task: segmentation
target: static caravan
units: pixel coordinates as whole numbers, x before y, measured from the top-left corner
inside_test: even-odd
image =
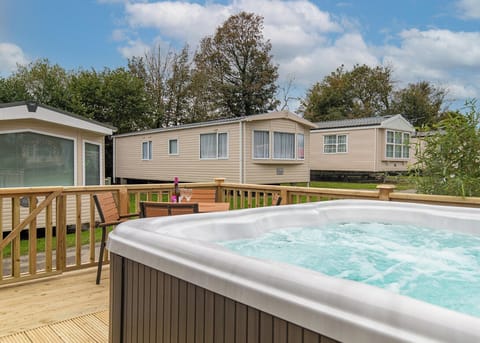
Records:
[[[223,177],[228,182],[243,183],[276,184],[287,182],[309,182],[309,155],[310,131],[316,125],[290,112],[282,111],[243,117],[216,120],[123,134],[114,136],[114,177],[122,182],[147,181],[159,182],[172,180],[176,175],[182,182],[202,182],[211,181],[216,177]]]
[[[411,164],[413,149],[411,145],[411,136],[415,133],[415,129],[401,114],[395,115],[322,122],[315,123],[317,127],[311,130],[310,164],[313,178],[331,175],[341,176],[386,173],[406,172]]]
[[[104,142],[105,136],[111,135],[116,128],[67,112],[32,102],[0,103],[0,188],[19,187],[99,185],[104,184]],[[2,199],[3,231],[10,231],[11,213],[9,199]]]

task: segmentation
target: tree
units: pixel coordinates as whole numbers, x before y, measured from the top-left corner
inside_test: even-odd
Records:
[[[263,39],[263,17],[251,13],[242,12],[229,18],[216,31],[214,37],[207,37],[201,40],[200,47],[194,57],[196,79],[207,81],[206,86],[209,115],[215,115],[228,117],[249,115],[266,112],[274,108],[277,102],[275,98],[276,88],[276,81],[278,77],[278,67],[272,63],[271,48],[271,42]]]
[[[28,98],[27,90],[24,83],[17,78],[12,77],[6,78],[0,78],[0,102],[6,103],[18,101],[23,101]]]
[[[391,78],[392,71],[390,67],[377,66],[372,68],[366,65],[355,65],[352,71],[345,71],[343,65],[324,78],[322,82],[314,84],[307,92],[306,98],[301,103],[301,111],[306,119],[314,122],[319,121],[376,116],[389,113],[390,102],[389,100],[393,87],[393,82]]]
[[[480,196],[480,113],[476,107],[476,101],[474,100],[466,103],[468,113],[464,115],[457,113],[450,114],[436,125],[434,133],[425,137],[425,144],[423,149],[417,149],[417,162],[415,166],[417,172],[414,178],[418,191],[422,193],[464,196]]]
[[[187,44],[179,53],[169,49],[164,55],[159,46],[147,52],[144,57],[134,57],[128,61],[129,70],[135,75],[141,78],[144,82],[145,89],[147,96],[148,109],[146,115],[147,119],[150,123],[150,127],[154,128],[165,127],[179,124],[190,121],[189,116],[191,101],[191,95],[189,89],[191,82],[190,50]]]
[[[48,59],[39,59],[27,65],[22,65],[18,66],[18,70],[10,77],[18,82],[26,91],[26,96],[23,100],[34,100],[40,103],[61,109],[65,109],[70,101],[69,94],[67,90],[69,81],[69,75],[59,64],[51,65]]]
[[[106,105],[103,99],[103,77],[102,73],[99,73],[92,69],[93,70],[81,70],[71,75],[68,89],[71,95],[67,110],[71,112],[91,119],[98,118],[103,111]]]
[[[118,68],[114,70],[105,69],[102,74],[103,82],[101,93],[101,97],[103,104],[101,111],[95,114],[95,119],[101,122],[110,123],[117,127],[118,133],[122,133],[141,130],[148,128],[148,123],[146,123],[144,115],[147,109],[146,97],[144,87],[142,80],[123,68]]]
[[[394,91],[393,97],[392,112],[401,114],[414,125],[419,127],[436,123],[441,120],[444,114],[442,108],[446,96],[446,92],[444,89],[438,88],[426,81],[422,81],[414,84],[410,84],[406,87],[395,92]]]

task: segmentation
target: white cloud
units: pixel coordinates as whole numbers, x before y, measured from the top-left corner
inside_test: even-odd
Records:
[[[12,72],[16,69],[17,64],[27,64],[28,60],[24,53],[20,47],[14,44],[10,43],[0,43],[0,74],[8,74]]]
[[[181,2],[166,1],[162,2],[139,4],[127,4],[126,8],[127,20],[133,28],[142,27],[151,28],[155,28],[159,30],[163,38],[169,38],[175,40],[179,39],[189,43],[197,43],[201,38],[214,32],[215,28],[231,15],[231,7],[213,4],[204,6],[198,4]]]
[[[342,30],[342,26],[334,20],[328,12],[322,11],[311,2],[306,0],[292,1],[242,0],[237,0],[225,5],[206,1],[203,5],[195,3],[168,1],[140,4],[126,4],[126,19],[132,29],[147,28],[157,29],[162,40],[188,42],[194,49],[202,37],[213,35],[216,28],[220,25],[230,16],[241,11],[252,12],[264,17],[264,37],[272,42],[272,51],[276,62],[280,64],[282,69],[295,75],[296,80],[306,84],[310,84],[318,80],[313,77],[321,77],[317,70],[324,70],[325,63],[318,64],[318,47],[327,47],[331,45],[328,58],[332,61],[327,66],[334,64],[333,70],[340,65],[336,63],[344,58],[337,58],[336,54],[349,49],[344,45],[352,37],[348,36],[339,40],[337,44],[328,42],[328,34],[332,33],[339,34]],[[352,57],[360,55],[349,51],[345,53],[347,61],[345,64],[351,64]],[[316,72],[312,74],[311,70],[294,68],[299,65],[310,66]],[[367,61],[373,61],[370,55]],[[366,48],[364,42],[361,48]],[[360,63],[366,60],[360,58]]]
[[[295,76],[296,81],[306,87],[310,87],[314,83],[322,80],[327,75],[343,64],[347,70],[352,68],[356,64],[364,64],[372,66],[378,65],[379,61],[375,56],[371,48],[367,46],[360,34],[356,33],[348,33],[343,35],[332,44],[319,46],[311,51],[307,54],[300,54],[287,61],[283,61],[280,66],[282,73],[290,74]]]
[[[467,19],[480,19],[480,1],[476,0],[459,0],[458,4],[457,5],[461,12],[462,17],[466,18]]]
[[[128,40],[126,45],[123,46],[118,48],[119,51],[124,58],[130,58],[134,56],[138,56],[141,57],[145,56],[145,53],[151,48],[150,46],[139,39],[135,40]]]
[[[381,64],[391,66],[394,71],[394,77],[400,87],[406,84],[425,80],[448,89],[451,96],[457,98],[480,97],[480,77],[477,72],[480,68],[480,32],[458,32],[447,30],[428,30],[410,29],[397,33],[389,31],[389,35],[398,35],[397,44],[390,43],[383,46],[374,46],[367,43],[367,39],[358,32],[365,32],[356,18],[339,17],[322,10],[310,0],[292,0],[282,1],[260,0],[230,0],[225,4],[207,0],[203,3],[170,0],[144,3],[137,1],[127,1],[125,5],[125,21],[127,26],[115,32],[112,36],[126,45],[120,49],[123,56],[143,55],[146,50],[156,42],[147,42],[133,37],[141,37],[142,29],[150,29],[156,32],[156,40],[167,46],[188,43],[194,50],[201,38],[214,34],[216,28],[230,16],[241,11],[253,12],[264,17],[264,37],[271,41],[274,60],[280,67],[280,80],[284,80],[286,75],[293,76],[298,95],[304,91],[343,64],[347,70],[358,64],[373,66]],[[457,6],[464,12],[464,17],[480,18],[480,0],[458,0]],[[122,1],[120,0],[98,0],[103,2]]]
[[[397,79],[406,83],[425,80],[449,87],[449,91],[452,96],[461,98],[480,95],[480,86],[478,72],[480,68],[480,32],[454,32],[447,30],[434,30],[422,31],[415,29],[400,32],[400,37],[402,41],[400,46],[389,46],[385,48],[384,62],[393,64]]]
[[[322,40],[321,33],[340,31],[341,27],[333,21],[328,13],[321,11],[309,1],[277,1],[255,0],[238,0],[230,4],[224,5],[208,2],[204,5],[194,3],[166,1],[142,4],[128,4],[126,8],[127,20],[133,28],[142,27],[159,29],[163,38],[180,39],[194,45],[203,37],[214,34],[216,28],[220,25],[230,16],[241,11],[253,12],[264,17],[265,37],[272,40],[272,44],[280,46],[295,44],[295,48],[311,47]]]

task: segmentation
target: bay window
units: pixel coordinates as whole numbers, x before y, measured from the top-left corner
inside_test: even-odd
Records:
[[[304,160],[305,157],[304,152],[304,135],[302,134],[297,134],[297,159],[302,160]]]
[[[386,158],[409,158],[409,146],[410,134],[405,132],[387,130],[386,149]]]
[[[279,132],[274,132],[273,153],[273,159],[295,159],[295,134],[291,133]]]
[[[253,134],[253,158],[258,159],[268,159],[270,156],[270,152],[269,131],[254,131]]]

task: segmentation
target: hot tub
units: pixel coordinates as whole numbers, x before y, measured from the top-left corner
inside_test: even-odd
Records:
[[[133,220],[120,225],[110,234],[108,245],[111,255],[110,342],[119,342],[363,342],[480,342],[480,318],[463,314],[361,283],[330,277],[320,273],[283,263],[263,260],[241,256],[220,246],[214,242],[257,236],[272,229],[302,225],[371,221],[408,224],[480,234],[480,210],[454,207],[360,200],[336,200],[323,202],[213,213]]]

